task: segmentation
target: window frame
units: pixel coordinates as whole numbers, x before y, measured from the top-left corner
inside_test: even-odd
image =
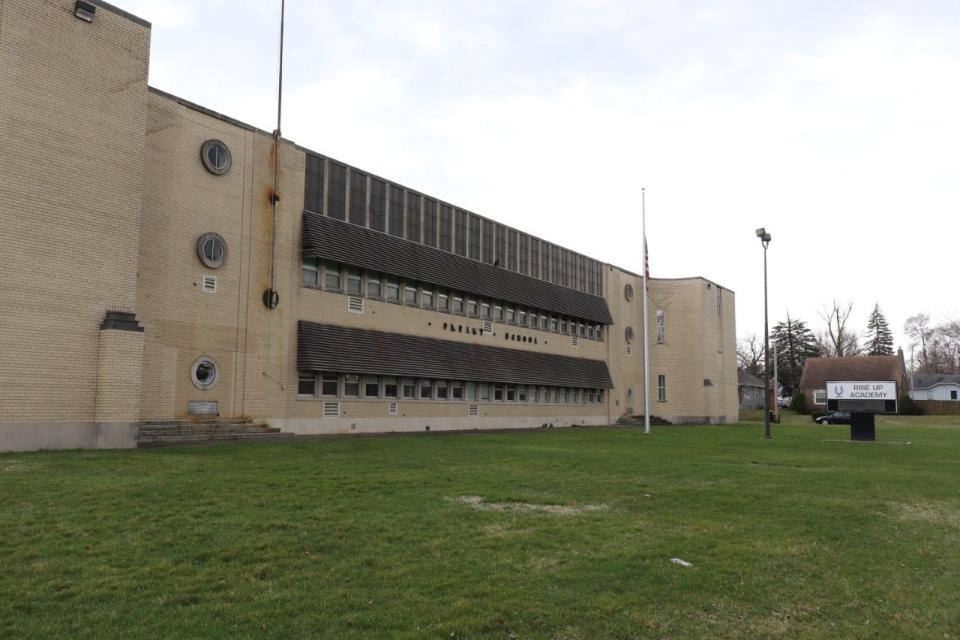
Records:
[[[320,385],[319,389],[321,398],[339,398],[341,395],[341,377],[339,374],[329,373],[319,373]],[[335,392],[331,394],[326,392],[326,385],[331,382],[335,388]]]
[[[374,399],[379,400],[382,396],[382,390],[380,378],[379,376],[364,375],[361,380],[361,384],[363,395],[363,399]],[[376,395],[372,396],[368,394],[368,387],[371,383],[371,379],[376,387]]]
[[[390,278],[386,278],[384,287],[385,295],[384,301],[396,304],[402,304],[402,298],[401,283],[399,279]],[[392,297],[390,296],[390,292],[392,289],[396,291],[396,296]]]
[[[324,274],[323,289],[326,291],[339,293],[342,292],[343,280],[341,266],[339,263],[328,262],[324,262]],[[336,276],[336,287],[331,286],[327,283],[331,276]]]
[[[365,274],[365,285],[366,297],[377,300],[383,300],[383,281],[379,273],[375,272],[370,272]],[[371,285],[375,283],[378,290],[377,294],[371,293]]]
[[[321,261],[317,258],[308,258],[302,261],[301,276],[301,285],[307,287],[316,288],[320,287]],[[313,282],[308,282],[306,278],[308,273],[313,273]]]
[[[298,380],[297,395],[298,399],[317,398],[317,376],[316,372],[308,372],[300,371],[298,374]],[[309,393],[305,393],[301,391],[301,386],[304,382],[304,380],[309,380],[313,390]]]

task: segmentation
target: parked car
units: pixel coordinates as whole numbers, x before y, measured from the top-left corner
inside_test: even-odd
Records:
[[[817,418],[814,420],[819,424],[851,424],[851,416],[849,412],[834,412]]]
[[[777,400],[778,407],[783,408],[788,408],[791,402],[791,398],[787,397],[779,397]]]

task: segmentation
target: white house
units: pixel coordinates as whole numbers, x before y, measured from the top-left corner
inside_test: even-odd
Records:
[[[927,400],[960,401],[960,374],[917,374],[913,380],[913,389],[910,394],[912,400]]]

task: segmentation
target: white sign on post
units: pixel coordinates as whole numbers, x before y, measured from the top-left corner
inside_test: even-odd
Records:
[[[827,381],[827,400],[897,400],[896,382],[890,381]]]

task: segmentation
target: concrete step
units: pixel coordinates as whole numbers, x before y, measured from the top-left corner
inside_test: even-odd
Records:
[[[206,433],[210,434],[221,433],[270,433],[279,432],[281,429],[258,425],[219,425],[215,427],[193,426],[144,427],[139,428],[139,434],[144,435],[151,434],[155,435],[166,434],[197,434]]]
[[[201,417],[170,420],[151,420],[143,421],[140,425],[147,426],[196,425],[221,424],[253,424],[253,419],[248,417],[229,418],[211,417]]]
[[[211,436],[206,434],[149,436],[144,438],[138,438],[137,448],[214,443],[231,442],[236,442],[240,441],[247,442],[274,441],[282,440],[294,437],[293,433],[236,433],[234,434],[223,434]]]
[[[293,434],[284,433],[278,428],[256,423],[246,417],[238,419],[153,421],[144,422],[139,427],[137,439],[137,447],[170,446],[181,444],[201,444],[207,442],[215,442],[265,440],[289,437]]]

